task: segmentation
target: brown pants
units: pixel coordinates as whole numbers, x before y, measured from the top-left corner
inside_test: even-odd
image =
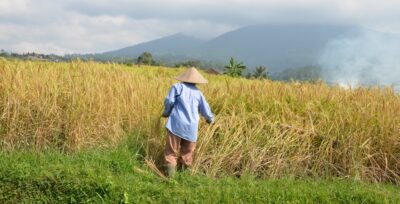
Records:
[[[185,166],[191,166],[192,164],[193,158],[193,154],[195,149],[196,143],[185,140],[175,135],[169,131],[167,129],[167,134],[166,147],[164,153],[164,158],[167,166],[168,165],[173,166],[177,166],[178,162]],[[178,160],[179,157],[179,162]]]

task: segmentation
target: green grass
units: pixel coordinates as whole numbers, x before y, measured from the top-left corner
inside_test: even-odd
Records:
[[[0,203],[120,203],[400,203],[400,188],[394,185],[386,184],[367,184],[351,180],[301,179],[285,178],[274,180],[264,180],[244,175],[240,178],[231,177],[211,178],[200,174],[192,176],[185,172],[179,173],[172,179],[165,181],[157,176],[142,163],[143,148],[131,141],[127,141],[116,149],[93,149],[70,154],[60,153],[56,151],[47,151],[39,153],[31,151],[0,152]]]

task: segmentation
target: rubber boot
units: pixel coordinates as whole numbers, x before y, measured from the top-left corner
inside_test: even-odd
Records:
[[[176,167],[171,165],[166,165],[166,176],[169,177],[173,177],[175,175],[176,171]]]
[[[192,173],[192,166],[182,164],[179,169],[179,171],[184,172]]]

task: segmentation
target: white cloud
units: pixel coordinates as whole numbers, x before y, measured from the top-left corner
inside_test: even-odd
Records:
[[[18,52],[37,51],[49,53],[54,52],[58,54],[76,52],[82,53],[106,51],[127,46],[168,35],[181,32],[205,38],[214,36],[244,25],[263,23],[317,23],[340,24],[357,24],[387,32],[400,32],[400,1],[394,0],[381,1],[369,0],[246,0],[228,0],[224,1],[204,0],[86,0],[0,0],[0,48],[10,49]]]
[[[20,13],[28,11],[28,1],[26,0],[1,0],[0,3],[0,17],[12,14],[20,14]]]
[[[16,52],[34,52],[63,54],[72,53],[87,53],[107,51],[139,43],[180,32],[200,37],[206,37],[215,36],[233,28],[227,25],[212,24],[206,21],[176,20],[178,21],[166,21],[158,19],[134,19],[124,16],[111,16],[107,15],[95,16],[87,16],[80,14],[70,13],[65,15],[65,20],[44,24],[23,25],[10,23],[6,24],[0,24],[0,45],[6,45],[6,49]]]

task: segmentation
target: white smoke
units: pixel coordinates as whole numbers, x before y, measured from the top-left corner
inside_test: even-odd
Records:
[[[331,83],[336,83],[345,87],[368,86],[392,86],[398,91],[400,91],[400,36],[385,34],[369,30],[361,29],[342,36],[332,41],[327,45],[319,59],[319,63],[323,70],[324,78]]]

